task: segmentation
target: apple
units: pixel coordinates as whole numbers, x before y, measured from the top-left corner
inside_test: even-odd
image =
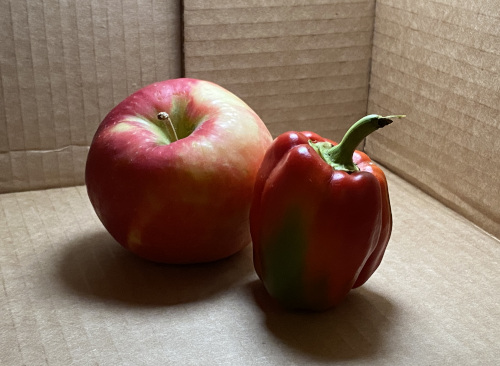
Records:
[[[136,255],[151,261],[176,264],[210,262],[230,256],[239,251],[251,242],[249,226],[249,211],[256,174],[266,151],[273,139],[264,123],[250,107],[233,93],[209,81],[181,78],[154,83],[139,90],[112,109],[99,126],[92,141],[86,162],[85,177],[88,195],[98,217],[116,241]]]

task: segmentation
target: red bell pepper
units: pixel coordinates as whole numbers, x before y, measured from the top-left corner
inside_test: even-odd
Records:
[[[369,115],[356,122],[348,131],[339,145],[312,132],[287,132],[277,137],[267,152],[258,173],[250,213],[250,224],[253,243],[254,267],[269,294],[287,307],[315,310],[324,310],[338,304],[352,288],[359,287],[367,281],[380,264],[390,237],[392,226],[392,218],[386,178],[382,170],[364,153],[355,149],[367,135],[392,122],[391,118],[398,118],[404,116],[389,116]]]

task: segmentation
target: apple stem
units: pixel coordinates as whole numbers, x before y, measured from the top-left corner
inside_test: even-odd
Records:
[[[173,133],[175,140],[176,141],[180,140],[179,139],[176,132],[175,128],[169,115],[167,112],[159,112],[157,116],[157,117],[160,121],[168,121],[168,123],[163,122],[165,123],[163,124]]]

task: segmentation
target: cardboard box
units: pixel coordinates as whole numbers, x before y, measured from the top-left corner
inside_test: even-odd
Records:
[[[313,365],[328,364],[377,365],[497,365],[500,354],[500,209],[499,180],[500,130],[500,48],[499,11],[496,1],[438,0],[276,0],[92,1],[46,2],[1,1],[0,118],[0,365]],[[393,234],[381,267],[364,286],[352,292],[340,306],[325,313],[284,312],[270,300],[254,273],[250,247],[229,259],[210,264],[187,266],[156,265],[131,256],[108,235],[91,208],[82,179],[86,154],[98,123],[112,107],[129,94],[152,81],[183,76],[213,80],[241,96],[259,113],[274,135],[291,129],[316,131],[337,141],[353,121],[368,113],[406,113],[408,117],[370,136],[362,148],[386,169],[394,217]]]

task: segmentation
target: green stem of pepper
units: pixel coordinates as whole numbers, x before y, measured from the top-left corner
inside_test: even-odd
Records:
[[[360,170],[352,159],[355,149],[368,135],[381,128],[393,122],[392,118],[402,118],[406,115],[393,115],[384,117],[376,114],[372,114],[362,118],[350,127],[339,144],[334,146],[327,142],[319,142],[309,141],[309,143],[320,156],[335,170],[341,170],[349,172],[355,172]]]

